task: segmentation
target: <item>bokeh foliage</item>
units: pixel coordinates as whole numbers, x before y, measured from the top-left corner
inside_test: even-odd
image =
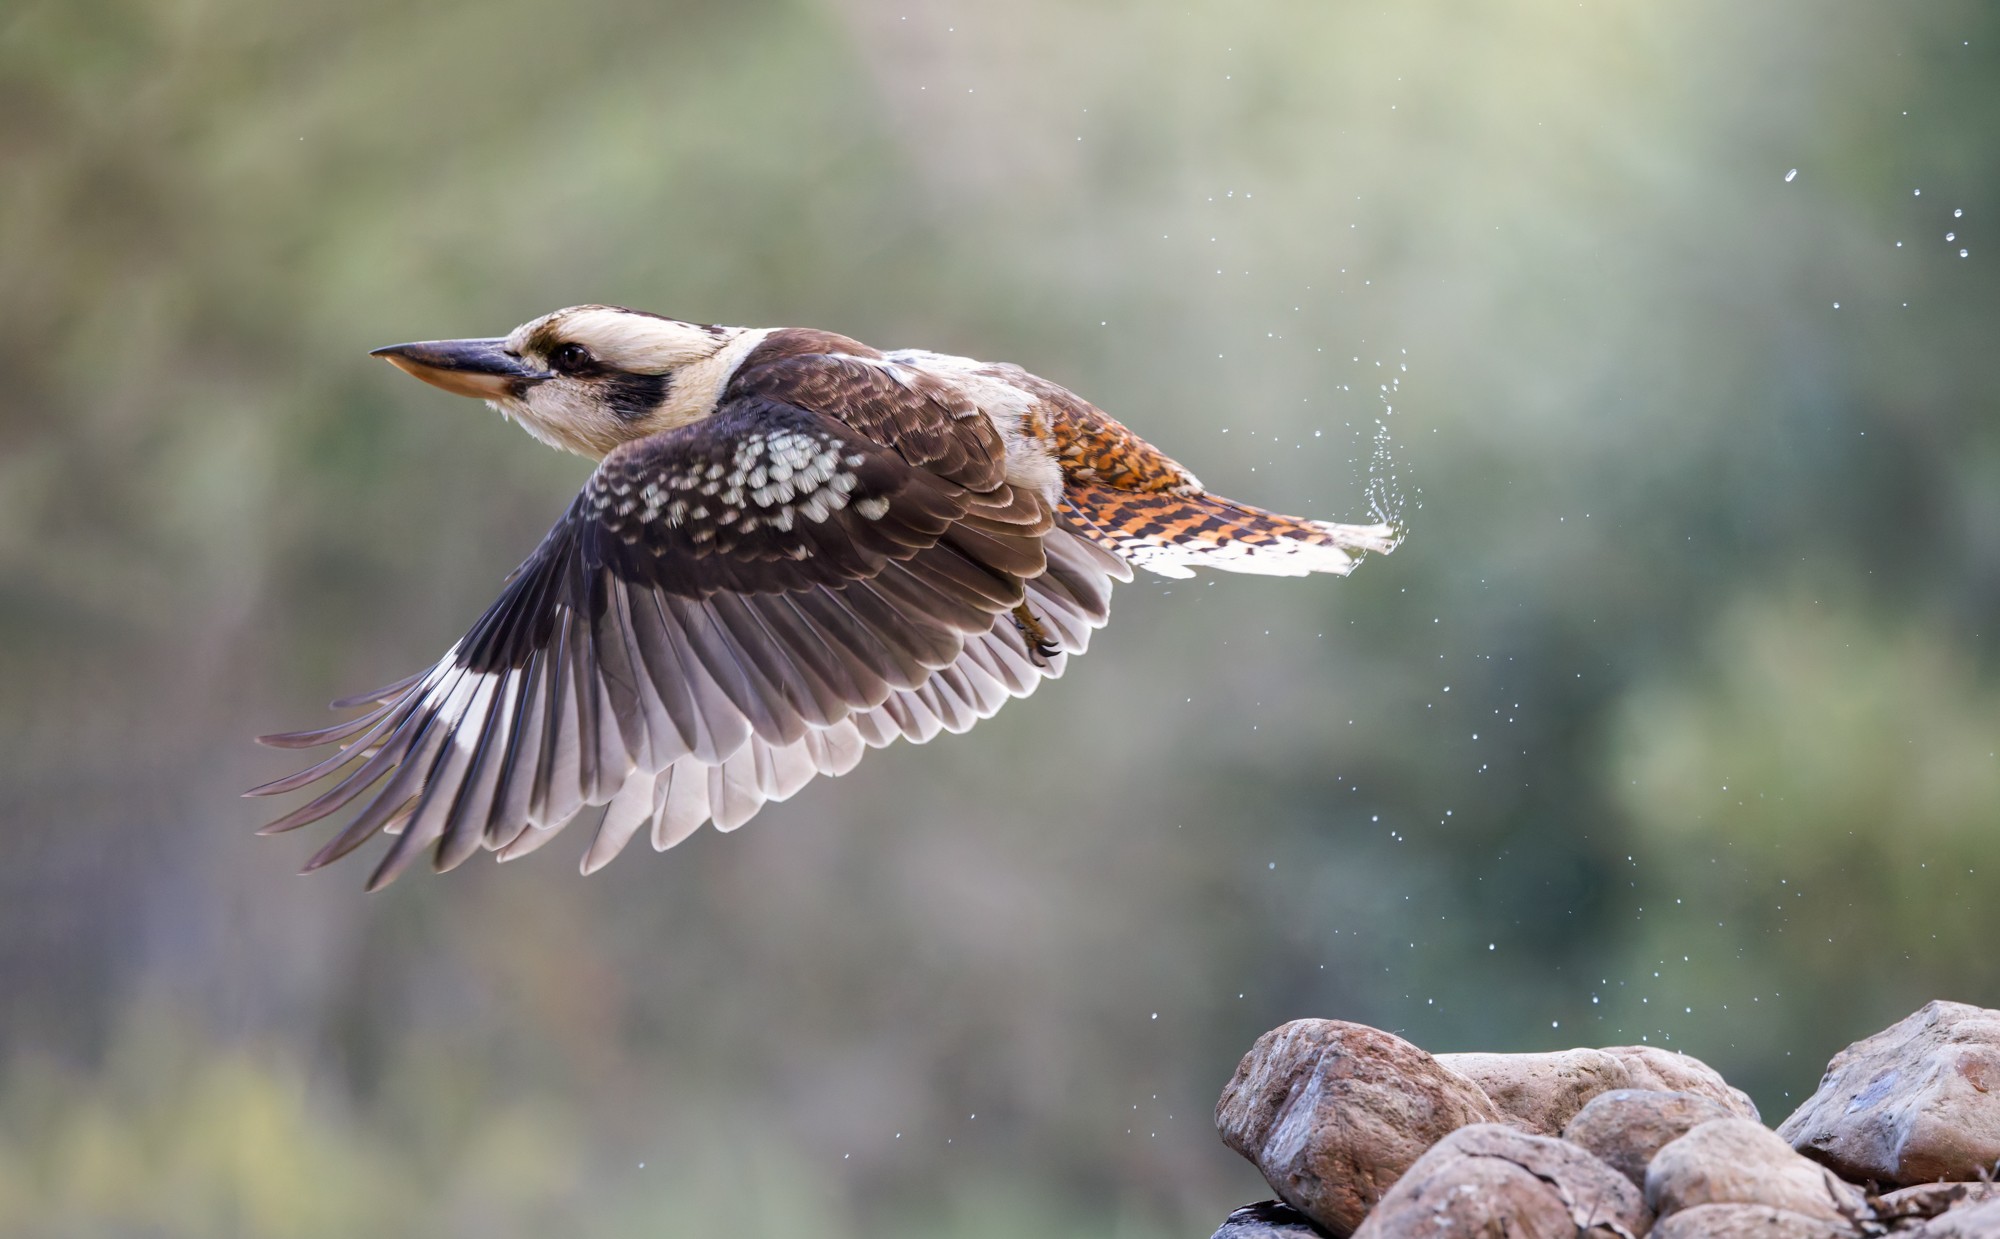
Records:
[[[2000,418],[1995,417],[2000,18],[1985,5],[1429,3],[751,3],[19,0],[0,10],[0,1193],[0,1231],[23,1234],[1198,1234],[1260,1187],[1209,1131],[1213,1095],[1256,1032],[1298,1014],[1360,1018],[1443,1050],[1653,1041],[1708,1058],[1781,1117],[1836,1048],[1935,996],[1999,1005],[1994,614],[2000,599]],[[710,321],[803,325],[1017,361],[1096,398],[1229,493],[1291,511],[1363,516],[1377,420],[1387,424],[1412,540],[1349,581],[1139,582],[1088,659],[968,737],[879,754],[746,828],[579,879],[556,845],[519,866],[477,865],[361,898],[358,871],[292,879],[306,840],[256,841],[237,791],[283,768],[245,738],[312,721],[311,704],[422,666],[463,628],[578,485],[586,467],[360,356],[395,339],[487,333],[572,301],[613,301]]]

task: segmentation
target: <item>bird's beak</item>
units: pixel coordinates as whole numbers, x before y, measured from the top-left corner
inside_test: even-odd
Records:
[[[536,370],[519,357],[505,351],[505,338],[414,342],[375,349],[371,353],[419,379],[455,394],[489,400],[519,395],[528,386],[553,377],[552,372]]]

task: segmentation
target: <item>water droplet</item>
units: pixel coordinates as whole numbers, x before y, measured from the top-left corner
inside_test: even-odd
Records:
[[[1969,257],[1969,250],[1961,248],[1959,252],[1959,257],[1964,258]]]
[[[1953,216],[1955,218],[1961,218],[1964,213],[1962,208],[1954,209]]]
[[[1798,169],[1794,168],[1785,173],[1784,180],[1787,183],[1791,183],[1796,177],[1798,173]]]

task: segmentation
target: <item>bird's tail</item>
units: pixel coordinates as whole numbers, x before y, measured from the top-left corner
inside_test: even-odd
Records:
[[[1402,541],[1402,530],[1393,523],[1354,525],[1317,521],[1277,514],[1207,493],[1135,492],[1091,484],[1072,484],[1064,490],[1067,514],[1077,530],[1134,565],[1166,577],[1189,578],[1196,567],[1274,576],[1301,576],[1317,572],[1348,575],[1366,552],[1388,554]]]

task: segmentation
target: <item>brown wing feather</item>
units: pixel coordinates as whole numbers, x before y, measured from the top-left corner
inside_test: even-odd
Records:
[[[908,464],[978,492],[993,491],[1005,485],[1006,444],[993,424],[962,391],[940,378],[916,368],[886,362],[880,352],[822,332],[777,331],[747,357],[725,392],[725,400],[761,396],[825,412],[899,454]]]

